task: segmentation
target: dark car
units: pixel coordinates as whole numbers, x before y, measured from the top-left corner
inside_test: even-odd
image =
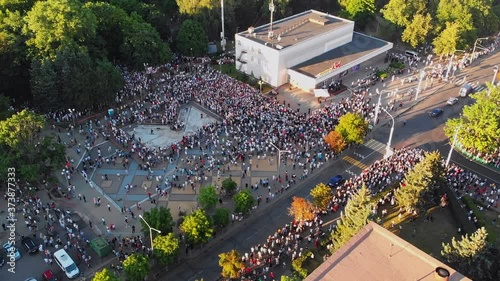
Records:
[[[28,237],[26,237],[21,240],[22,245],[26,248],[26,249],[29,254],[33,254],[37,252],[39,248],[38,247],[35,243],[32,238]]]
[[[429,116],[434,117],[436,117],[443,113],[443,110],[440,108],[436,108],[434,109],[429,112]]]
[[[53,272],[49,269],[44,272],[42,276],[43,276],[43,280],[46,281],[58,281],[57,277],[55,276]]]
[[[335,187],[345,182],[345,178],[341,175],[338,175],[330,179],[330,182],[329,180],[328,184],[330,187]]]

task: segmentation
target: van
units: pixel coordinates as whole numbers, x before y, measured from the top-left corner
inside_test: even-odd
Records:
[[[462,97],[466,97],[474,91],[473,87],[470,84],[466,84],[462,86],[459,91],[459,95]]]
[[[417,52],[409,50],[406,50],[405,52],[405,56],[415,58],[419,57],[419,54]]]
[[[53,254],[55,260],[59,267],[61,268],[68,278],[72,279],[77,277],[78,276],[80,272],[78,268],[67,252],[63,249],[60,249]]]

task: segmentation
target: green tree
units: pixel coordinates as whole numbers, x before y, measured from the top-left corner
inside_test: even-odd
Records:
[[[190,215],[186,216],[183,222],[180,226],[181,232],[185,234],[187,240],[192,243],[196,244],[203,243],[207,242],[212,236],[213,230],[212,226],[204,211],[200,209],[191,213]]]
[[[288,214],[294,218],[294,221],[308,221],[313,219],[314,217],[314,208],[313,204],[304,198],[294,196],[291,205],[288,209]]]
[[[95,36],[96,26],[96,19],[93,13],[82,5],[78,0],[48,0],[46,1],[36,1],[32,8],[27,14],[26,19],[26,24],[23,30],[24,34],[28,37],[26,44],[33,49],[34,54],[38,54],[45,58],[50,57],[55,57],[56,51],[61,47],[75,44],[77,42],[85,42],[91,39]]]
[[[426,153],[423,159],[418,163],[407,173],[403,182],[399,188],[395,192],[395,197],[399,205],[406,208],[407,211],[412,211],[416,210],[418,206],[424,207],[428,203],[432,203],[433,197],[429,197],[426,195],[438,196],[435,191],[439,191],[439,188],[445,184],[445,169],[442,163],[442,159],[440,153],[436,151],[434,152]]]
[[[134,254],[128,256],[128,258],[123,261],[124,270],[128,280],[133,281],[142,281],[149,274],[151,269],[148,256],[142,254],[138,254],[134,253]]]
[[[407,42],[414,48],[421,44],[425,42],[427,38],[433,27],[432,24],[432,19],[431,14],[427,13],[425,14],[419,14],[415,15],[412,22],[407,26],[403,32],[402,37],[403,42]]]
[[[229,224],[230,216],[230,211],[226,208],[218,208],[215,210],[215,214],[213,216],[214,225],[223,227],[228,225]]]
[[[177,37],[177,47],[180,53],[186,56],[201,56],[207,54],[208,42],[205,32],[202,25],[198,22],[193,20],[188,19],[183,22],[179,30]]]
[[[375,0],[339,0],[339,4],[344,8],[349,18],[356,21],[365,21],[369,18],[373,17],[375,10]]]
[[[464,107],[462,116],[458,118],[449,119],[446,123],[444,130],[446,135],[450,138],[450,141],[454,141],[455,133],[457,136],[457,143],[467,149],[471,149],[481,154],[494,153],[500,145],[500,112],[497,105],[500,104],[500,88],[487,83],[487,89],[470,96],[476,101]]]
[[[427,1],[419,0],[414,1],[398,0],[390,0],[384,7],[381,11],[384,18],[395,25],[399,27],[405,27],[411,24],[414,15],[418,14],[424,10],[426,6]]]
[[[173,227],[174,223],[170,210],[164,207],[158,208],[153,208],[148,211],[144,211],[143,215],[143,219],[152,227],[157,229],[161,231],[162,235],[166,235],[168,233],[172,232]],[[145,236],[149,236],[149,228],[145,222],[141,219],[142,231]]]
[[[434,52],[439,55],[444,55],[453,54],[458,48],[461,44],[461,35],[462,31],[460,26],[457,22],[452,23],[448,22],[446,24],[446,28],[434,39],[432,43],[434,47]]]
[[[332,253],[334,252],[346,243],[366,225],[371,214],[372,206],[368,189],[363,184],[362,188],[352,195],[339,219],[336,229],[332,232],[331,237],[334,243],[331,249]]]
[[[159,33],[149,24],[145,22],[137,13],[132,13],[126,23],[126,28],[124,28],[124,42],[120,47],[120,53],[123,62],[128,64],[137,69],[143,69],[144,64],[155,65],[164,64],[171,60],[172,55],[169,46],[161,40]]]
[[[222,269],[221,276],[225,278],[235,279],[241,277],[242,272],[245,267],[245,263],[242,261],[242,257],[240,253],[233,249],[229,252],[219,254],[219,265]]]
[[[15,149],[19,148],[34,147],[36,140],[37,142],[36,136],[44,126],[45,122],[44,117],[28,110],[25,109],[0,122],[0,142],[10,147]]]
[[[106,268],[104,268],[100,271],[96,272],[92,280],[93,281],[119,281],[119,280],[112,271],[111,271]]]
[[[249,212],[255,204],[255,199],[251,193],[251,191],[247,189],[238,192],[233,198],[233,199],[235,203],[235,212],[237,213],[241,213],[245,214],[249,213]]]
[[[172,264],[175,260],[177,256],[179,247],[179,239],[172,232],[165,235],[160,235],[154,238],[153,242],[155,255],[159,260],[161,264],[165,265]]]
[[[214,5],[214,1],[208,0],[198,0],[194,1],[188,0],[176,0],[177,6],[178,4],[179,11],[181,14],[194,15],[201,11],[202,9],[206,9],[210,10],[212,9]]]
[[[339,118],[339,123],[335,129],[339,133],[343,136],[347,143],[363,144],[363,140],[366,135],[368,128],[368,123],[360,114],[352,113],[348,113]]]
[[[201,187],[200,190],[198,197],[198,202],[199,200],[200,205],[203,209],[208,210],[213,208],[216,206],[218,199],[217,191],[215,187],[211,185],[205,187]]]
[[[468,234],[462,236],[460,240],[458,240],[453,236],[451,243],[442,243],[442,249],[441,254],[450,265],[458,271],[462,272],[474,280],[496,280],[497,278],[490,279],[492,273],[495,274],[492,269],[484,265],[489,264],[494,264],[493,260],[488,260],[490,246],[487,241],[488,234],[485,228],[481,227],[469,236]],[[498,272],[498,268],[494,271]]]
[[[230,195],[235,191],[237,187],[237,183],[231,178],[227,178],[222,181],[222,187],[226,192],[229,196]]]
[[[333,196],[331,188],[326,185],[322,183],[320,183],[310,191],[310,193],[313,198],[313,205],[317,208],[321,210],[326,210],[328,206],[332,201],[333,200]]]

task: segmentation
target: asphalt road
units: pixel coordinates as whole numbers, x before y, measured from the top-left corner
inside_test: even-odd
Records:
[[[249,218],[237,223],[241,225],[231,229],[223,239],[219,238],[202,254],[178,265],[172,266],[167,273],[162,274],[163,278],[157,280],[186,280],[193,281],[197,279],[216,280],[220,275],[220,268],[218,264],[218,254],[235,249],[241,253],[247,252],[251,246],[265,242],[266,238],[280,227],[292,220],[286,213],[294,195],[308,198],[310,189],[319,183],[328,181],[333,175],[340,174],[349,177],[348,170],[356,174],[362,172],[360,168],[351,165],[338,158],[329,166],[318,173],[313,175],[305,182],[284,194],[271,206],[261,207]],[[447,157],[450,148],[448,140],[443,131],[444,124],[447,119],[457,117],[464,105],[473,103],[472,98],[460,98],[458,103],[452,106],[445,105],[449,97],[457,97],[460,86],[450,83],[422,101],[411,109],[397,117],[392,143],[393,147],[399,148],[405,146],[419,147],[431,151],[436,150],[440,151],[443,157]],[[500,62],[500,54],[497,53],[481,65],[471,67],[465,70],[467,76],[466,81],[482,85],[487,81],[491,81],[493,67]],[[454,152],[450,160],[490,180],[498,183],[498,173],[464,158],[458,153]],[[364,146],[355,151],[366,156],[361,162],[368,165],[381,158],[383,155]],[[388,141],[390,126],[386,125],[375,129],[369,136],[383,143]],[[427,112],[436,107],[442,108],[444,113],[435,118],[429,116]],[[346,154],[352,155],[353,151],[347,150]],[[388,118],[380,123],[388,122]]]
[[[399,148],[405,146],[420,147],[428,151],[438,150],[446,159],[450,150],[450,143],[443,130],[445,121],[450,118],[457,118],[462,111],[463,106],[468,105],[473,103],[473,99],[469,97],[462,98],[458,96],[460,86],[450,83],[432,95],[428,97],[413,108],[396,118],[395,123],[396,123],[392,141],[392,147]],[[490,82],[493,74],[493,66],[500,63],[500,53],[489,58],[486,65],[481,65],[466,69],[467,77],[467,81],[473,84],[478,83],[483,86],[486,81]],[[499,183],[499,177],[498,172],[486,167],[470,161],[454,151],[452,154],[451,161],[486,178],[494,182]],[[372,137],[380,142],[387,143],[389,137],[390,127],[390,121],[388,124],[377,129],[372,133]],[[438,107],[444,110],[443,114],[437,117],[430,117],[427,113],[431,110]],[[446,102],[450,97],[458,97],[459,101],[454,106],[447,105]],[[384,123],[390,120],[387,117],[380,122]],[[406,125],[402,122],[406,120]]]

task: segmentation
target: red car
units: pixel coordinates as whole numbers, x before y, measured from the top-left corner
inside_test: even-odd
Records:
[[[49,281],[58,281],[57,277],[55,276],[53,272],[49,269],[50,270],[46,270],[43,274],[43,278],[45,278],[42,280]]]

